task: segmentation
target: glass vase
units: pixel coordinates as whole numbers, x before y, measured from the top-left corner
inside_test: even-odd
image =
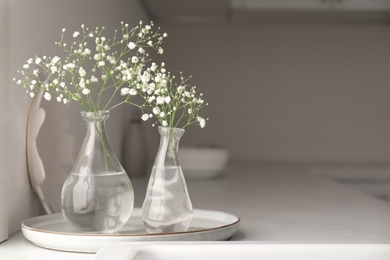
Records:
[[[159,126],[158,130],[161,136],[160,141],[160,145],[154,163],[148,185],[142,208],[142,218],[147,232],[152,233],[179,232],[188,230],[191,224],[193,208],[188,192],[186,184],[180,164],[177,151],[178,149],[180,138],[184,133],[184,129],[164,127]]]
[[[76,229],[83,232],[104,233],[112,233],[117,231],[126,224],[130,217],[133,209],[134,201],[133,189],[129,178],[113,152],[109,146],[105,132],[105,122],[109,115],[109,111],[87,112],[82,111],[81,114],[82,119],[86,121],[87,130],[77,159],[69,176],[63,185],[61,198],[62,208],[62,213],[65,221]]]

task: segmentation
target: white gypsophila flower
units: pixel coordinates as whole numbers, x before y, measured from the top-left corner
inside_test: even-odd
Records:
[[[55,64],[59,62],[60,60],[61,59],[57,56],[55,56],[54,58],[53,56],[52,63],[53,64]]]
[[[137,91],[134,89],[130,89],[129,94],[133,96],[137,95]]]
[[[98,82],[98,78],[93,75],[92,74],[90,81],[94,83]]]
[[[198,115],[197,119],[199,123],[201,128],[204,128],[206,124],[206,120],[203,118],[199,116]]]
[[[128,44],[128,48],[131,49],[135,49],[136,45],[134,42],[129,42]]]
[[[188,110],[188,114],[192,114],[192,110],[193,112],[192,108],[189,108]]]
[[[115,64],[116,62],[116,61],[115,57],[111,56],[107,56],[107,60],[112,64]]]
[[[133,64],[134,63],[137,63],[139,60],[137,56],[133,56],[131,60]]]
[[[157,99],[157,104],[163,104],[164,102],[164,97],[158,96]]]
[[[80,67],[79,68],[78,72],[81,77],[84,77],[86,74],[86,72],[84,68]]]
[[[167,37],[168,35],[169,34],[165,33],[164,32],[163,37]]]
[[[35,93],[31,92],[30,91],[30,96],[32,99],[35,95]]]
[[[151,76],[149,72],[145,71],[144,70],[143,76],[142,74],[141,79],[142,83],[146,84],[147,83],[149,82]]]
[[[158,66],[154,63],[152,63],[152,66],[150,68],[153,72],[156,71],[157,67]]]
[[[58,70],[59,69],[55,66],[51,66],[50,69],[53,74],[57,72]]]
[[[162,125],[163,127],[164,125],[164,127],[168,125],[167,121],[165,120],[163,120]]]
[[[80,88],[83,89],[86,87],[86,83],[84,79],[82,78],[81,77],[79,84]]]
[[[51,98],[51,94],[47,92],[45,92],[44,95],[44,100],[45,98],[48,102]]]
[[[121,89],[121,94],[122,96],[130,94],[130,88],[125,87]]]
[[[90,94],[90,90],[86,88],[85,87],[82,91],[82,94],[86,95]]]
[[[153,109],[153,113],[156,115],[160,113],[160,111],[159,107],[154,107]]]
[[[157,107],[162,111],[155,115],[151,112],[145,113],[144,118],[156,117],[160,125],[164,119],[171,124],[175,118],[166,118],[172,110],[173,103],[181,108],[188,106],[188,104],[181,104],[176,91],[171,89],[172,77],[163,69],[164,63],[157,65],[153,63],[151,57],[147,51],[149,49],[162,54],[161,44],[166,34],[161,33],[159,28],[154,32],[153,23],[146,25],[141,24],[130,30],[126,28],[130,25],[122,23],[122,36],[118,37],[116,29],[113,38],[109,39],[104,37],[104,27],[91,30],[83,25],[77,30],[70,32],[70,35],[65,35],[65,27],[62,31],[61,38],[54,44],[63,49],[64,53],[53,57],[47,56],[35,57],[27,60],[23,70],[17,72],[25,79],[16,82],[23,86],[31,96],[36,94],[38,90],[43,90],[45,99],[53,99],[65,103],[73,100],[82,105],[86,111],[94,111],[98,106],[105,107],[109,110],[123,103],[129,103],[148,110]],[[105,96],[102,101],[116,101],[115,95],[125,94],[130,96],[124,98],[119,104],[100,104],[100,94],[108,95],[106,100]],[[51,80],[46,84],[32,80],[38,79],[45,74],[51,74]],[[145,100],[146,104],[138,104],[139,98],[134,103],[129,100],[132,96],[139,95]],[[72,40],[68,44],[63,41],[69,38]],[[38,64],[39,70],[31,67]],[[105,91],[106,89],[115,90],[110,93]],[[94,88],[96,83],[102,86]],[[151,104],[147,104],[147,100],[151,100]],[[90,95],[87,99],[84,95]],[[196,117],[191,120],[196,121]]]
[[[163,54],[163,48],[159,47],[158,50],[158,54]]]
[[[141,118],[144,122],[145,121],[149,119],[149,115],[147,114],[143,114]]]

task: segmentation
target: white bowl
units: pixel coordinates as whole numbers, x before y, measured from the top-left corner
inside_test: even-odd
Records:
[[[223,171],[225,167],[228,160],[228,152],[225,148],[203,147],[180,147],[179,150],[179,158],[182,168],[184,176],[193,179],[211,178],[220,175]]]

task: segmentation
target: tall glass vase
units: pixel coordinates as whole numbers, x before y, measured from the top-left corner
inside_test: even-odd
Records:
[[[146,230],[150,233],[177,232],[186,231],[189,227],[191,223],[193,210],[191,201],[188,193],[186,184],[178,158],[178,149],[180,138],[184,133],[184,129],[164,127],[159,126],[158,130],[161,136],[160,145],[154,163],[149,181],[145,198],[142,209],[142,216]]]
[[[87,131],[77,159],[69,176],[63,186],[61,199],[62,205],[62,213],[66,222],[78,230],[84,232],[112,233],[118,231],[130,218],[134,203],[133,189],[129,178],[108,144],[105,132],[105,121],[109,115],[109,111],[89,112],[82,111],[81,114],[82,119],[86,121]]]

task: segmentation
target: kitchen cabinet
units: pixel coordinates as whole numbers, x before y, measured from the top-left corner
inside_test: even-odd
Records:
[[[231,0],[232,7],[237,9],[258,10],[306,10],[327,11],[325,10],[334,11],[390,11],[390,0]]]
[[[390,11],[390,1],[388,0],[333,0],[334,2],[333,6],[335,10],[356,11]]]

